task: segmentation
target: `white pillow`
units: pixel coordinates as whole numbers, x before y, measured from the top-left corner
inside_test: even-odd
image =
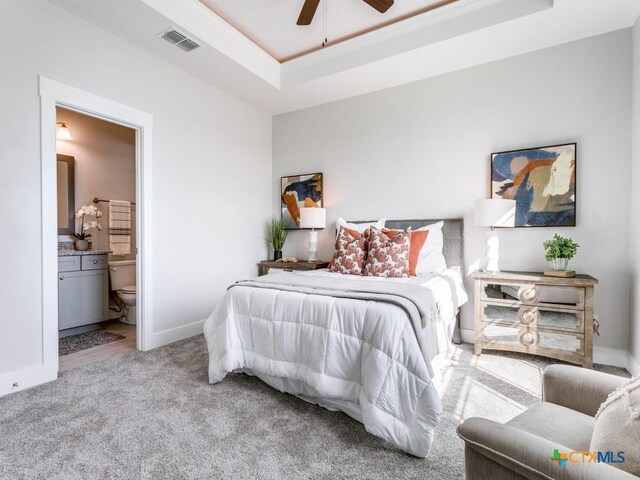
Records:
[[[385,227],[386,218],[382,218],[376,222],[361,223],[357,224],[348,222],[341,217],[336,220],[336,238],[339,233],[341,226],[349,229],[354,230],[360,233],[364,233],[369,227],[374,226],[381,231]],[[428,234],[431,235],[431,233]]]
[[[414,231],[421,231],[428,230],[429,232],[426,241],[419,254],[418,261],[416,267],[416,274],[431,272],[441,272],[447,269],[446,262],[443,253],[444,240],[442,230],[444,223],[442,221],[420,228]]]

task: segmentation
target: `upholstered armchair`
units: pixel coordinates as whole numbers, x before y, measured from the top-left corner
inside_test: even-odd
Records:
[[[626,379],[616,376],[582,368],[562,365],[552,365],[545,369],[542,376],[542,402],[532,407],[505,424],[481,418],[469,418],[459,426],[458,433],[465,443],[465,467],[467,480],[565,479],[587,479],[618,480],[639,478],[608,463],[581,462],[579,453],[571,457],[574,462],[551,461],[551,457],[562,453],[567,454],[572,451],[590,451],[592,436],[596,422],[595,416],[600,406]]]

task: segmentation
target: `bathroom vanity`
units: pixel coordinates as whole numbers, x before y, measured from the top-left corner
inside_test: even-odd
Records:
[[[80,333],[82,327],[93,325],[108,320],[109,316],[109,302],[108,252],[97,250],[78,251],[72,250],[59,250],[58,261],[59,328],[61,337],[69,334]],[[91,330],[88,326],[86,330]]]

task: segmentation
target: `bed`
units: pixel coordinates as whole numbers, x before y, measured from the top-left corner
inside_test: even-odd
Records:
[[[230,287],[223,300],[205,322],[204,330],[209,352],[209,382],[219,383],[230,371],[254,375],[273,387],[329,409],[342,411],[364,424],[367,431],[418,457],[428,456],[442,408],[434,383],[433,363],[449,354],[460,306],[467,300],[461,276],[463,231],[461,219],[447,219],[443,225],[444,247],[443,252],[449,268],[445,271],[408,278],[387,279],[338,274],[322,270],[311,272],[280,272],[239,282]],[[441,220],[386,221],[386,227],[394,229],[418,228]]]

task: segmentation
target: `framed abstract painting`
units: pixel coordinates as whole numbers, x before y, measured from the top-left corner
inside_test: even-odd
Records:
[[[322,185],[323,179],[322,173],[309,174],[281,177],[281,218],[285,229],[289,230],[300,229],[300,208],[305,207],[323,207]]]
[[[566,144],[494,153],[491,156],[491,198],[512,199],[516,201],[515,227],[523,227],[576,226],[576,173],[577,143]]]

